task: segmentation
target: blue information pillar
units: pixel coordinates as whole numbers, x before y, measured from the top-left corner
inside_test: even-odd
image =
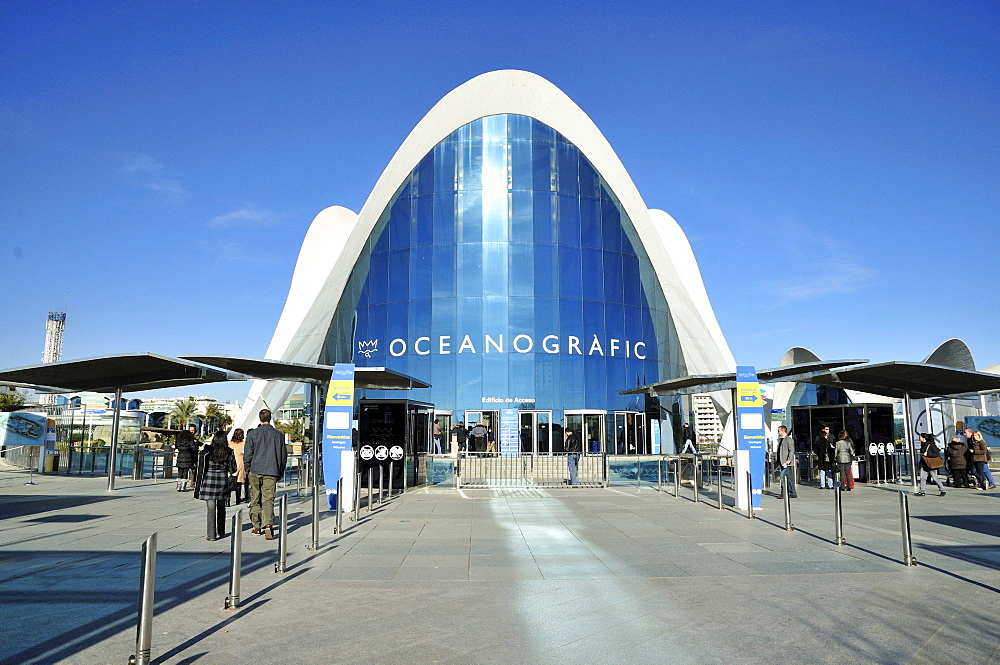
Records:
[[[759,509],[763,492],[766,454],[766,439],[763,403],[760,387],[754,366],[737,366],[737,377],[735,410],[736,416],[737,452],[748,451],[748,464],[744,471],[750,471],[752,506]]]
[[[339,363],[334,366],[333,374],[327,390],[324,420],[323,465],[324,478],[330,509],[335,509],[339,498],[336,494],[337,481],[344,477],[353,480],[353,429],[354,383],[355,365]],[[345,487],[345,510],[349,509],[350,498],[353,494],[353,483],[350,483],[350,490]]]

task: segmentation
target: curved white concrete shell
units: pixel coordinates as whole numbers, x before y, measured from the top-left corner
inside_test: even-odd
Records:
[[[614,150],[588,116],[561,91],[545,79],[527,72],[508,70],[482,74],[452,91],[434,106],[407,137],[382,174],[358,215],[340,207],[324,210],[312,223],[300,253],[285,307],[265,357],[295,362],[315,362],[353,268],[376,226],[409,174],[436,145],[457,129],[478,119],[499,114],[512,114],[535,119],[565,136],[593,165],[631,221],[651,263],[674,322],[684,363],[689,374],[707,374],[734,371],[735,363],[713,311],[691,248],[679,225],[665,211],[649,210]],[[254,424],[254,415],[265,403],[276,409],[285,401],[292,387],[287,384],[255,382],[235,426],[244,427]]]

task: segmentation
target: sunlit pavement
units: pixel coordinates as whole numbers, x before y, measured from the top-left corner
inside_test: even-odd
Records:
[[[898,491],[909,486],[862,486],[843,496],[845,546],[834,545],[833,493],[805,485],[792,503],[794,531],[785,531],[782,501],[766,495],[756,521],[733,509],[730,489],[725,489],[726,509],[717,510],[714,490],[704,489],[697,504],[686,486],[678,498],[649,486],[590,490],[416,490],[361,513],[358,524],[345,517],[345,535],[333,535],[333,514],[323,512],[319,551],[310,552],[309,500],[290,497],[288,572],[274,574],[277,544],[244,531],[241,608],[222,610],[228,587],[229,540],[205,541],[205,505],[167,483],[120,481],[118,490],[107,494],[105,478],[36,477],[37,486],[22,485],[28,475],[3,469],[0,480],[0,663],[124,663],[135,647],[141,543],[155,530],[159,540],[152,652],[154,663],[216,664],[423,663],[1000,663],[1000,493],[963,490],[910,498],[916,567],[903,567]]]

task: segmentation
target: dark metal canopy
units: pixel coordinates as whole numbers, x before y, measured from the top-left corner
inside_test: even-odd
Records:
[[[733,389],[736,385],[736,372],[709,375],[692,375],[622,391],[618,394],[642,394],[647,393],[654,396],[691,394]],[[811,376],[815,373],[830,369],[866,363],[868,360],[839,360],[835,361],[817,361],[761,370],[756,371],[759,383],[769,383],[779,381],[803,381],[805,377]]]
[[[1000,391],[1000,375],[919,362],[894,361],[890,362],[839,368],[797,379],[802,382],[823,385],[899,398],[905,397],[922,398],[964,395],[974,393]]]
[[[238,372],[251,378],[312,383],[325,383],[329,381],[334,367],[327,365],[296,363],[267,359],[230,356],[181,356],[185,359]],[[382,367],[355,367],[355,388],[362,389],[406,390],[417,388],[429,388],[429,384]]]
[[[232,380],[244,380],[249,377],[236,375],[216,368],[149,353],[111,355],[82,359],[41,364],[0,371],[0,385],[9,382],[53,387],[48,392],[77,392],[81,391],[112,392],[118,390],[129,392]]]

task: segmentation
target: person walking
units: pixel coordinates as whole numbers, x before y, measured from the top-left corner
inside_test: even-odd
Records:
[[[478,423],[471,429],[471,437],[472,443],[470,447],[473,452],[486,452],[486,441],[487,429],[482,423]]]
[[[824,426],[816,437],[813,443],[813,451],[819,473],[819,487],[822,489],[827,487],[831,489],[834,487],[833,451],[834,447],[834,443],[830,438],[830,430],[829,426]]]
[[[250,501],[250,517],[253,527],[251,533],[257,535],[264,533],[266,540],[273,540],[273,503],[275,499],[277,479],[284,471],[287,459],[287,452],[283,435],[271,425],[272,413],[266,408],[259,411],[259,426],[251,430],[247,435],[244,450],[244,460],[245,470],[249,472],[251,494]]]
[[[937,468],[943,465],[944,461],[941,457],[940,450],[936,444],[934,435],[930,433],[922,433],[918,435],[921,446],[921,451],[919,490],[915,496],[925,496],[925,482],[928,477],[936,484],[939,490],[940,496],[945,496],[946,492],[937,475]]]
[[[230,448],[225,432],[219,431],[214,434],[210,444],[203,449],[199,456],[195,498],[206,502],[207,510],[207,531],[206,540],[214,541],[225,537],[226,504],[229,494],[228,482],[231,475],[236,472],[237,465],[234,453]]]
[[[197,461],[198,445],[194,435],[197,429],[195,425],[189,425],[187,430],[179,433],[175,444],[176,454],[176,464],[178,472],[178,478],[175,489],[179,492],[191,491],[191,472]]]
[[[567,454],[567,460],[569,475],[569,484],[575,487],[578,483],[578,467],[581,450],[581,440],[578,434],[567,428],[564,444],[564,449]]]
[[[230,449],[233,451],[237,466],[233,488],[235,495],[235,504],[239,504],[249,499],[249,489],[246,483],[246,476],[244,462],[243,450],[245,445],[244,436],[244,431],[239,428],[233,430],[229,444]],[[229,500],[227,497],[227,505]]]
[[[785,426],[778,426],[778,436],[777,461],[781,467],[781,471],[779,475],[779,484],[785,478],[788,495],[792,498],[797,498],[797,491],[795,483],[795,466],[794,462],[795,456],[795,452],[794,439],[789,435]],[[784,498],[784,493],[780,493],[777,498]]]
[[[464,421],[459,421],[459,423],[452,428],[452,435],[455,439],[458,451],[463,453],[466,449],[467,436],[468,432],[464,424]]]
[[[961,437],[955,436],[948,445],[945,451],[949,466],[951,476],[952,486],[958,488],[968,488],[969,484],[968,471],[966,459],[966,453],[968,448],[962,441]]]
[[[834,457],[840,476],[840,485],[846,489],[846,491],[851,491],[854,487],[854,483],[852,467],[854,457],[856,453],[854,443],[845,430],[839,430],[834,449]]]
[[[442,454],[441,439],[443,432],[439,419],[435,419],[433,422],[433,454],[439,455]]]
[[[681,454],[685,454],[689,452],[692,454],[697,454],[697,449],[694,443],[695,435],[693,428],[688,423],[684,423],[681,430],[680,439],[683,443]]]
[[[972,456],[974,464],[974,473],[979,482],[979,487],[981,490],[992,489],[996,487],[995,483],[989,468],[989,461],[991,461],[991,454],[980,431],[972,431],[970,447],[972,450]]]

